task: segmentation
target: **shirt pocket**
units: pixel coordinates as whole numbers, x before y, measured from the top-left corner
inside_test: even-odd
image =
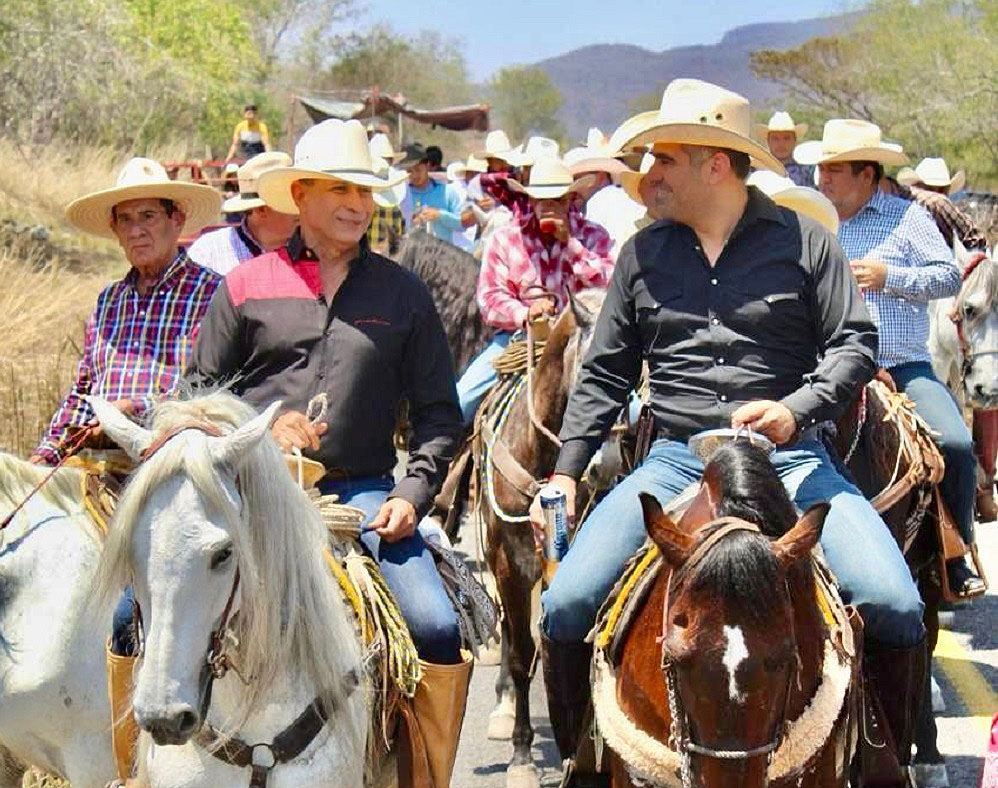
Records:
[[[671,344],[687,336],[691,329],[691,315],[684,302],[684,290],[681,282],[669,282],[667,286],[656,286],[654,294],[645,281],[641,280],[636,284],[634,300],[636,318],[644,349],[647,351],[654,347]]]
[[[803,293],[797,290],[765,288],[754,288],[751,284],[743,282],[740,287],[731,291],[729,307],[728,323],[739,332],[750,336],[754,335],[781,344],[787,340],[799,341],[803,336],[810,336],[812,328],[811,316]]]

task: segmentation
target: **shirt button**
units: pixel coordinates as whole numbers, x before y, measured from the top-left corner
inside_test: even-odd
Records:
[[[723,402],[727,402],[727,396],[722,394],[722,395],[719,396],[720,401]]]
[[[717,360],[717,364],[722,365],[726,362],[725,361],[724,357],[719,357]]]
[[[710,319],[711,324],[716,326],[720,324],[719,318],[715,317]]]
[[[717,278],[713,278],[710,280],[710,284],[715,286],[718,285],[718,280]]]

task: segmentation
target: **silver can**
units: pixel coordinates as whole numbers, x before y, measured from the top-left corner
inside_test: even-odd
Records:
[[[557,487],[552,485],[546,485],[540,492],[540,504],[544,515],[545,523],[544,558],[553,562],[560,562],[568,550],[568,524],[567,501],[565,493]]]

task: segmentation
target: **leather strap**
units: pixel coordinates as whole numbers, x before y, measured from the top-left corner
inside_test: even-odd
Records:
[[[223,434],[219,427],[212,423],[205,420],[192,420],[181,423],[161,434],[145,449],[140,454],[140,460],[144,462],[151,457],[167,443],[182,432],[191,429],[200,431],[212,437],[221,437]]]
[[[490,451],[494,467],[519,493],[531,500],[536,496],[542,486],[516,459],[501,438],[497,436],[489,425],[483,420],[480,427],[481,436]]]

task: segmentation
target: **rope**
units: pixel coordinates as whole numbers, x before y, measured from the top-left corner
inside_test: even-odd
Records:
[[[526,340],[517,339],[510,342],[500,355],[492,360],[493,367],[502,378],[522,373],[527,371],[529,363],[528,344]],[[542,354],[547,341],[535,337],[535,351]]]
[[[535,410],[535,402],[533,385],[534,379],[534,370],[536,365],[535,354],[534,325],[528,321],[527,328],[527,347],[528,355],[527,378],[528,411],[530,419],[535,428],[555,445],[560,448],[562,444],[561,440],[537,417]]]
[[[491,446],[483,439],[483,466],[484,484],[487,501],[494,514],[501,520],[511,523],[524,523],[529,522],[529,515],[511,515],[505,512],[499,505],[497,501],[494,486],[495,475],[491,453]],[[526,380],[522,376],[518,379],[513,379],[509,385],[508,390],[498,397],[494,410],[486,417],[495,419],[493,431],[496,440],[500,440],[501,430],[510,411],[513,402],[524,386]]]

